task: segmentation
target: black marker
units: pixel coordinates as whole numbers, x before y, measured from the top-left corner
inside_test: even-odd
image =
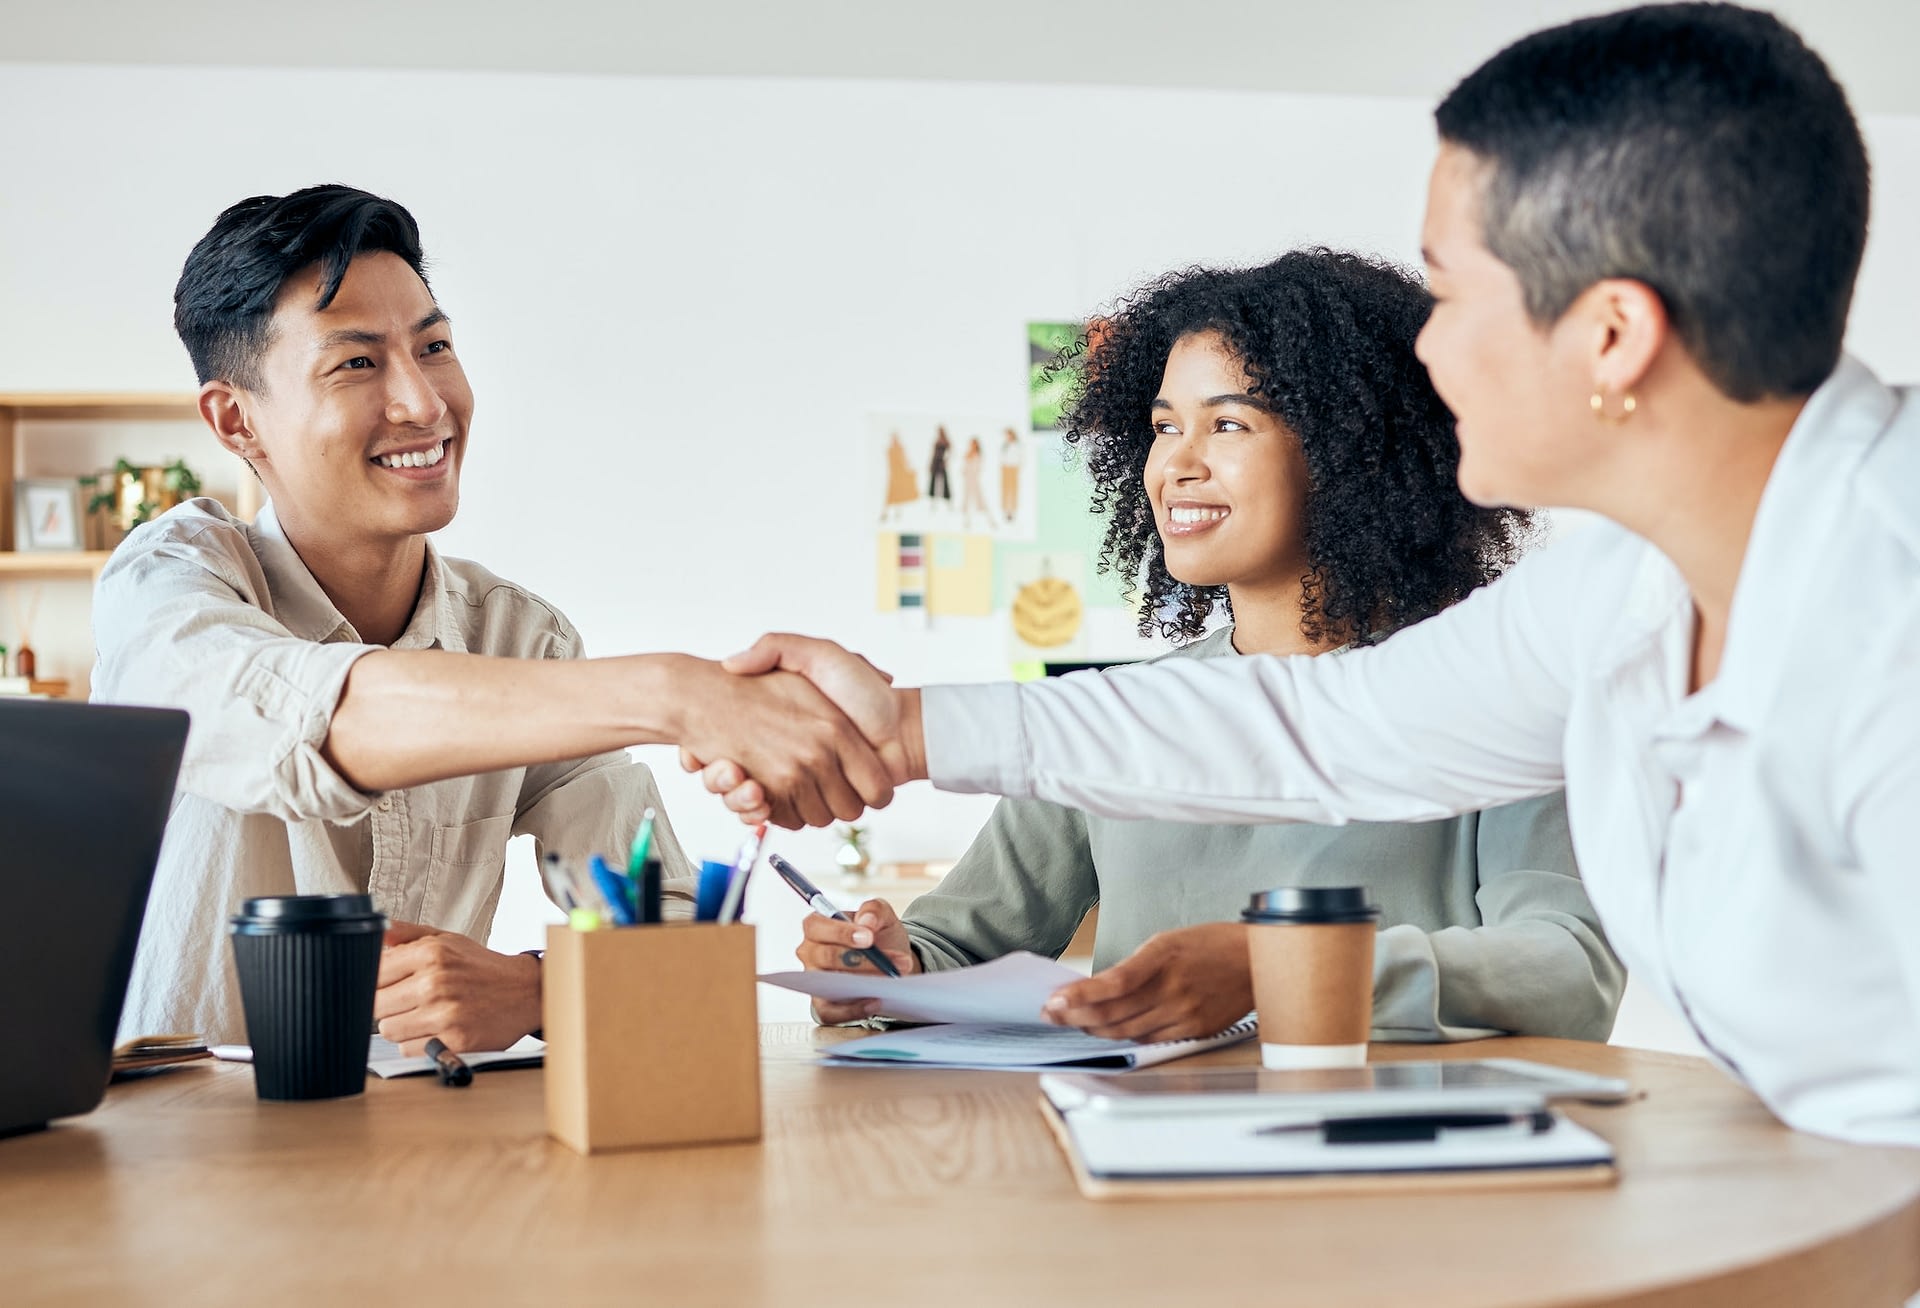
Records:
[[[471,1083],[473,1073],[470,1067],[437,1037],[428,1039],[425,1048],[425,1054],[434,1061],[441,1084],[445,1086],[465,1086]]]
[[[775,871],[814,911],[837,921],[852,922],[851,918],[832,904],[820,891],[780,855],[771,855],[768,863]],[[874,947],[857,951],[887,977],[900,977],[899,971],[879,948]]]
[[[1442,1112],[1348,1116],[1262,1127],[1253,1132],[1257,1135],[1276,1135],[1307,1131],[1320,1131],[1326,1144],[1353,1144],[1423,1142],[1436,1141],[1441,1131],[1498,1128],[1524,1129],[1524,1133],[1537,1134],[1551,1129],[1555,1119],[1551,1112],[1542,1108],[1515,1112]]]

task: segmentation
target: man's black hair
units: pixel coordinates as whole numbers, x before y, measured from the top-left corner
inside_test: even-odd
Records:
[[[318,263],[321,269],[321,290],[314,308],[322,311],[334,300],[351,261],[358,255],[384,250],[400,256],[426,281],[417,223],[401,204],[338,184],[309,187],[281,197],[258,195],[227,208],[190,252],[176,287],[174,323],[201,383],[217,378],[248,389],[261,390],[260,358],[271,343],[270,322],[276,301],[288,278]]]
[[[1820,386],[1837,363],[1868,222],[1869,172],[1864,143],[1845,96],[1821,59],[1775,16],[1727,4],[1657,4],[1589,18],[1528,36],[1497,54],[1458,85],[1435,111],[1439,135],[1490,164],[1482,212],[1487,248],[1517,273],[1533,320],[1551,324],[1593,283],[1613,276],[1641,281],[1661,297],[1678,337],[1716,387],[1736,401],[1805,395]]]

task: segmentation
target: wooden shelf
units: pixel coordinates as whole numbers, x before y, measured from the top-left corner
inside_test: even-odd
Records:
[[[17,578],[32,578],[93,577],[103,568],[110,556],[109,551],[31,551],[27,552],[0,550],[0,577]]]
[[[0,636],[12,644],[29,601],[13,592],[32,590],[45,581],[52,606],[42,628],[32,633],[42,669],[68,677],[73,698],[86,699],[93,650],[84,615],[90,606],[92,586],[111,555],[106,551],[14,551],[16,483],[25,468],[52,479],[84,462],[95,468],[109,466],[123,423],[138,444],[142,424],[172,428],[165,440],[180,439],[195,449],[218,448],[199,415],[197,392],[0,391],[0,597]],[[27,459],[25,445],[40,457]]]
[[[182,393],[26,392],[0,392],[0,411],[14,418],[69,420],[197,420],[199,416],[197,395]]]

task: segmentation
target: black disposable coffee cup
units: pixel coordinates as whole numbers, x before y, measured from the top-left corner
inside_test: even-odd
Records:
[[[387,922],[366,895],[296,895],[248,899],[229,923],[259,1098],[269,1100],[313,1100],[351,1095],[363,1092],[380,955]]]

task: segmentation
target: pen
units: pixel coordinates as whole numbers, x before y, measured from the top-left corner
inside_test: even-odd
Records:
[[[601,896],[577,859],[550,853],[546,859],[547,866],[555,873],[562,887],[572,898],[574,908],[585,909],[599,914],[604,906]]]
[[[549,850],[544,856],[542,868],[543,882],[550,896],[564,909],[570,912],[581,905],[565,872],[560,855]]]
[[[719,922],[737,922],[743,913],[745,892],[768,825],[762,822],[743,844],[736,861],[721,909]]]
[[[732,865],[715,860],[707,860],[702,863],[697,885],[695,919],[704,922],[717,922],[722,920],[721,914],[734,871]]]
[[[656,810],[650,806],[644,810],[642,820],[632,842],[627,869],[627,876],[637,879],[640,875],[650,849],[656,816]]]
[[[472,1070],[457,1054],[452,1051],[437,1037],[431,1037],[426,1043],[425,1054],[435,1062],[440,1081],[443,1086],[457,1087],[469,1085],[472,1079]]]
[[[627,879],[609,868],[604,859],[596,854],[589,859],[589,869],[595,885],[607,903],[614,926],[630,926],[635,924],[631,886]]]
[[[1304,1122],[1277,1124],[1255,1129],[1254,1135],[1277,1135],[1319,1130],[1328,1144],[1399,1143],[1436,1140],[1441,1130],[1480,1129],[1499,1127],[1525,1127],[1530,1134],[1544,1133],[1553,1125],[1553,1114],[1545,1108],[1515,1112],[1477,1112],[1388,1114],[1327,1118]]]
[[[662,922],[663,862],[656,856],[649,856],[643,862],[638,879],[634,884],[635,902],[635,920],[641,924],[657,924]]]
[[[752,833],[743,841],[734,865],[735,871],[743,873],[749,871],[757,861],[760,848],[768,826],[765,821],[756,826]]]
[[[774,870],[815,912],[838,921],[851,922],[851,918],[832,904],[827,898],[787,861],[779,855],[771,855],[768,862]],[[858,951],[883,974],[890,977],[900,977],[899,971],[879,948],[873,947]]]

